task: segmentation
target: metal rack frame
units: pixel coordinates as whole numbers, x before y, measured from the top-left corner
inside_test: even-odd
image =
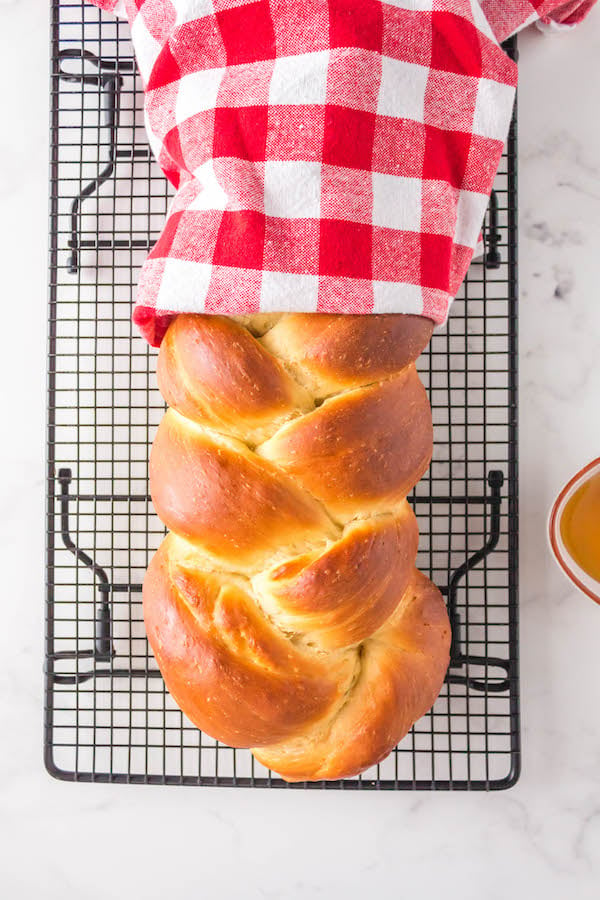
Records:
[[[151,510],[144,469],[151,436],[164,407],[152,382],[154,355],[133,332],[128,313],[137,267],[156,238],[168,200],[166,182],[151,158],[140,123],[141,95],[126,27],[76,0],[52,0],[52,66],[49,355],[45,761],[49,772],[62,780],[83,781],[355,789],[503,789],[516,783],[520,764],[517,609],[518,548],[517,435],[517,373],[516,118],[486,220],[484,258],[472,266],[446,330],[435,334],[418,367],[431,395],[437,445],[432,467],[411,497],[422,533],[419,566],[435,580],[446,597],[453,633],[450,668],[440,700],[385,762],[357,779],[290,786],[257,764],[247,751],[232,751],[195,730],[170,700],[141,630],[141,574],[163,531]],[[514,40],[506,49],[516,57]]]

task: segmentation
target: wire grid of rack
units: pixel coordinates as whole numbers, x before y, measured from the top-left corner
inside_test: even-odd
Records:
[[[148,149],[143,128],[142,96],[126,25],[77,0],[52,0],[51,245],[50,249],[47,610],[45,731],[45,765],[56,778],[80,781],[291,787],[254,761],[249,751],[233,750],[198,732],[171,701],[146,642],[141,611],[141,585],[147,562],[164,533],[148,498],[147,463],[150,443],[164,408],[154,380],[155,354],[133,330],[130,318],[137,270],[159,233],[170,192]],[[500,789],[512,786],[520,774],[517,611],[516,226],[516,135],[514,122],[484,227],[485,257],[473,264],[445,329],[436,333],[418,365],[432,403],[435,431],[433,464],[412,497],[421,532],[418,565],[440,586],[446,598],[453,628],[452,664],[438,702],[383,763],[357,778],[305,786],[345,789]]]

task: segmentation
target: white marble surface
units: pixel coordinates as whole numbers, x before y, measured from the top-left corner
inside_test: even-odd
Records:
[[[16,900],[101,900],[200,896],[228,900],[442,896],[450,900],[543,897],[547,900],[598,898],[600,877],[600,609],[572,591],[547,555],[544,528],[550,500],[568,475],[600,452],[600,301],[600,117],[600,11],[596,11],[579,33],[549,38],[533,32],[521,40],[520,144],[521,266],[521,604],[523,776],[515,789],[496,795],[338,794],[69,785],[51,781],[42,767],[43,534],[47,185],[47,9],[36,0],[0,0],[0,78],[4,123],[0,136],[0,219],[4,338],[0,360],[3,424],[0,445],[0,558],[1,562],[0,695],[0,881],[2,896]]]

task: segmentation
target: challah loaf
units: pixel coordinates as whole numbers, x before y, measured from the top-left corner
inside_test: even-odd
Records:
[[[158,383],[169,408],[157,432],[150,460],[151,493],[157,513],[170,531],[151,562],[144,584],[144,614],[149,640],[169,691],[184,712],[202,731],[234,747],[250,747],[258,760],[290,781],[341,778],[357,774],[383,759],[437,698],[449,661],[450,630],[444,602],[436,587],[415,568],[418,538],[416,519],[405,497],[429,466],[432,448],[432,424],[428,399],[413,364],[431,337],[432,323],[426,318],[404,315],[344,316],[287,314],[234,319],[182,314],[172,322],[160,348]]]

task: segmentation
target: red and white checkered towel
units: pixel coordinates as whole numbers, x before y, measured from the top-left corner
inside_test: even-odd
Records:
[[[177,190],[161,235],[141,270],[134,319],[148,340],[157,346],[172,315],[181,311],[235,314],[274,311],[349,313],[400,312],[423,314],[443,324],[472,257],[509,126],[517,79],[517,67],[502,50],[498,42],[535,20],[573,25],[588,12],[593,0],[316,0],[91,0],[95,5],[127,14],[146,95],[146,127],[155,157]]]

